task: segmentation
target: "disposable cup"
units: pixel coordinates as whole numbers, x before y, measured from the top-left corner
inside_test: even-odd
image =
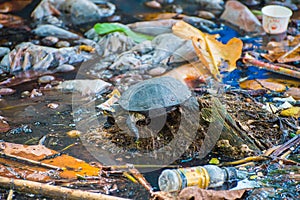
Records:
[[[292,14],[292,11],[288,8],[283,6],[275,5],[269,5],[262,8],[262,12],[263,16],[262,21],[263,28],[265,31],[266,32],[270,34],[278,34],[282,33],[286,31],[288,26],[289,20]]]

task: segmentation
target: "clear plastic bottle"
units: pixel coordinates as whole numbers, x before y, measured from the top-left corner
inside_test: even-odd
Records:
[[[168,169],[163,171],[159,177],[158,182],[160,190],[169,192],[173,191],[177,191],[189,186],[197,186],[204,189],[208,188],[212,188],[222,186],[225,182],[234,181],[239,177],[244,176],[243,174],[238,172],[234,167],[227,167],[221,168],[217,166],[213,165],[206,165],[202,166],[199,166],[187,168],[172,169],[172,170]]]

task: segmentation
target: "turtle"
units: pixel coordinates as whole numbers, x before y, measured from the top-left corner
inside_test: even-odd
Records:
[[[139,137],[139,132],[136,126],[137,121],[147,119],[151,114],[151,120],[159,116],[165,115],[166,113],[171,111],[175,109],[179,106],[187,101],[195,105],[199,105],[196,99],[192,98],[192,93],[186,85],[178,80],[174,78],[167,76],[162,76],[142,81],[129,87],[127,90],[125,90],[118,101],[118,105],[122,107],[125,111],[129,111],[129,115],[128,115],[126,120],[126,124],[129,129],[135,136],[138,141]],[[157,120],[156,123],[163,122],[164,124],[165,120]]]

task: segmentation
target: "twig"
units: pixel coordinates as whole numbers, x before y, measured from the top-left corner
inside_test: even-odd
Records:
[[[124,176],[128,179],[134,183],[138,183],[138,181],[132,176],[127,172],[125,172],[127,171],[123,172],[123,176]]]
[[[36,194],[48,197],[63,199],[76,200],[82,199],[89,200],[101,199],[102,200],[126,200],[123,198],[97,193],[93,193],[85,191],[66,188],[37,182],[25,180],[12,179],[1,176],[0,177],[0,187],[3,188],[8,188],[6,189],[14,188],[14,190],[24,193]]]
[[[292,152],[293,151],[289,150],[287,151],[283,154],[279,157],[283,159],[284,159],[288,157]]]
[[[13,200],[13,197],[14,191],[15,190],[11,189],[10,188],[9,193],[7,197],[7,200]]]
[[[128,164],[128,168],[130,173],[140,182],[143,187],[151,193],[152,193],[153,189],[151,185],[150,184],[140,172],[135,168],[134,167],[133,165]]]
[[[136,165],[132,165],[136,168],[160,168],[158,169],[163,168],[178,168],[182,166],[178,165],[145,165],[140,164]],[[128,165],[110,165],[106,166],[103,166],[104,169],[111,169],[115,170],[120,169],[128,169]]]
[[[221,163],[221,166],[234,165],[238,165],[246,163],[256,161],[254,162],[262,161],[270,159],[271,158],[269,158],[265,156],[250,156],[252,157],[248,157],[240,160],[229,162],[227,162]]]
[[[39,166],[48,168],[61,171],[63,170],[62,168],[52,165],[44,163],[29,159],[14,155],[8,154],[1,152],[0,151],[0,156],[9,158],[23,161],[34,165],[38,165]]]
[[[250,162],[246,163],[235,166],[237,168],[246,167],[250,166],[254,167],[255,165],[255,163],[253,162]]]
[[[263,155],[265,156],[269,156],[276,150],[282,146],[280,145],[276,146],[274,146],[266,150]]]
[[[271,161],[276,163],[280,162],[285,165],[293,165],[300,166],[300,163],[299,163],[295,161],[283,158],[277,157],[276,157]]]
[[[271,156],[275,156],[276,157],[282,154],[287,150],[288,150],[293,147],[297,147],[300,143],[300,135],[298,135],[294,137],[285,143],[279,148],[274,151],[271,155]]]
[[[298,71],[282,67],[270,63],[266,63],[258,60],[251,56],[252,55],[246,54],[244,58],[243,57],[243,62],[246,63],[251,64],[270,71],[281,74],[292,77],[300,79],[300,71]]]
[[[71,144],[59,151],[59,152],[63,152],[76,145],[78,145],[78,143],[75,143]]]

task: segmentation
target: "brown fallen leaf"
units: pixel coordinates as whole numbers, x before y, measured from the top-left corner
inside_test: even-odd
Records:
[[[286,90],[286,86],[284,84],[274,81],[274,79],[257,79],[253,80],[247,80],[240,83],[240,87],[243,89],[249,89],[254,90],[265,89],[272,90],[270,91],[282,92]]]
[[[247,190],[246,189],[238,190],[222,190],[218,191],[212,190],[207,190],[196,187],[187,187],[180,192],[179,197],[180,200],[188,200],[192,199],[199,200],[221,200],[228,199],[226,200],[240,199]]]
[[[263,53],[260,55],[271,62],[276,62],[283,63],[299,61],[300,59],[300,35],[298,35],[294,37],[288,37],[288,39],[280,42],[275,42],[273,41],[268,43],[266,47],[263,49],[268,50],[268,53]]]
[[[292,96],[294,99],[299,100],[300,100],[300,88],[292,87],[288,89],[285,94],[288,96]]]
[[[274,91],[278,92],[282,92],[286,90],[286,86],[282,84],[274,82],[271,82],[273,81],[266,79],[267,80],[260,79],[255,80],[258,81],[263,87],[264,88]]]
[[[277,60],[279,63],[293,62],[298,61],[300,60],[300,42],[299,44],[292,48],[291,50],[280,56]]]
[[[242,89],[254,90],[258,90],[263,89],[262,85],[260,84],[255,80],[246,80],[244,81],[239,84]]]
[[[179,21],[174,25],[172,29],[174,34],[182,38],[187,39],[192,39],[195,50],[199,58],[202,63],[210,72],[215,79],[219,80],[221,79],[220,74],[219,67],[225,63],[223,62],[227,62],[227,66],[225,68],[221,67],[226,71],[233,71],[236,67],[236,61],[240,58],[242,51],[243,43],[240,39],[236,38],[232,38],[227,44],[223,44],[217,40],[216,41],[217,35],[212,35],[204,33],[194,27],[183,21]],[[231,50],[234,49],[234,51]]]
[[[172,200],[176,199],[172,194],[168,192],[159,191],[157,192],[152,192],[151,194],[153,198],[151,199],[160,200]]]

